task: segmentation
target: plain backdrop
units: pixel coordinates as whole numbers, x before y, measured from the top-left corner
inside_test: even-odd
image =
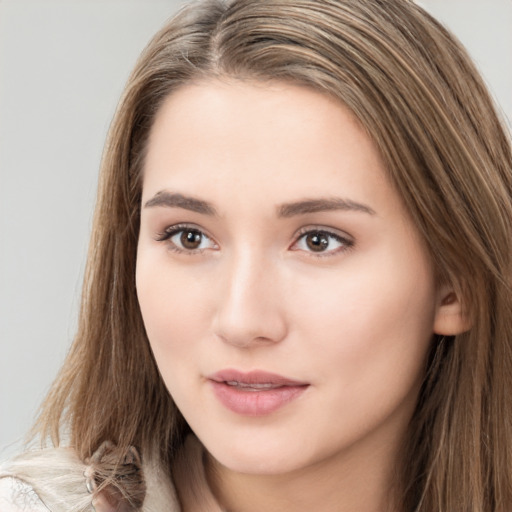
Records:
[[[76,314],[95,194],[96,180],[104,139],[119,96],[135,59],[151,36],[183,2],[155,0],[70,0],[52,1],[0,0],[0,459],[15,452],[66,353],[76,327]],[[421,4],[452,29],[469,49],[508,119],[512,120],[512,0],[422,0]]]

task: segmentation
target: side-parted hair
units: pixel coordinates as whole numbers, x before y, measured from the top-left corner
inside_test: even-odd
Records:
[[[390,179],[401,196],[433,259],[439,280],[452,284],[473,327],[455,338],[434,336],[421,394],[404,443],[397,490],[404,512],[510,512],[512,504],[512,160],[510,140],[483,82],[463,47],[445,28],[411,0],[205,0],[184,8],[155,36],[141,56],[127,84],[111,127],[104,152],[77,335],[63,368],[43,405],[34,433],[58,446],[64,437],[84,460],[106,440],[117,443],[120,459],[132,444],[144,457],[157,456],[168,467],[188,428],[164,385],[149,346],[137,300],[135,274],[143,170],[148,138],[156,113],[169,94],[188,83],[222,77],[254,81],[285,81],[313,88],[338,99],[352,111],[380,151]]]

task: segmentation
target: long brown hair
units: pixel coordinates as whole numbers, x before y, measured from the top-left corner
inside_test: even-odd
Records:
[[[229,2],[206,0],[185,8],[154,37],[140,58],[130,78],[111,127],[103,159],[78,332],[64,366],[42,408],[35,432],[59,445],[62,431],[83,460],[107,439],[117,444],[121,455],[133,444],[145,456],[158,456],[166,468],[188,428],[161,380],[144,330],[135,289],[135,271],[142,175],[148,135],[155,116],[165,98],[179,87],[196,80],[219,76],[256,80],[284,80],[309,86],[339,99],[352,110],[380,150],[390,176],[431,252],[440,279],[452,283],[473,325],[469,332],[456,337],[433,340],[432,353],[408,438],[404,441],[403,464],[398,483],[404,511],[504,511],[512,506],[512,298],[511,287],[512,227],[512,161],[510,141],[480,76],[461,45],[440,24],[410,0],[236,0]]]

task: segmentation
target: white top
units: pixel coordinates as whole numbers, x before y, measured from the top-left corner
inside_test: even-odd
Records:
[[[11,477],[0,477],[0,512],[49,512],[49,510],[43,503],[32,487],[21,480]]]
[[[53,448],[28,452],[8,462],[0,468],[0,512],[94,512],[93,497],[95,498],[96,512],[115,512],[114,508],[100,498],[92,496],[87,487],[87,473],[89,466],[80,461],[73,450],[65,448]],[[175,489],[166,472],[156,464],[149,462],[142,467],[146,485],[146,496],[141,512],[181,512]]]
[[[91,468],[79,460],[73,450],[65,448],[54,448],[29,452],[10,462],[0,469],[0,512],[98,512],[115,512],[115,508],[96,496],[93,508],[93,495],[87,490],[87,476]],[[205,474],[203,461],[205,450],[196,437],[190,435],[177,455],[172,468],[174,482],[170,480],[167,472],[157,462],[147,461],[141,465],[146,486],[146,494],[142,508],[139,512],[181,512],[176,487],[179,491],[180,499],[185,510],[195,512],[223,512],[210,490]]]

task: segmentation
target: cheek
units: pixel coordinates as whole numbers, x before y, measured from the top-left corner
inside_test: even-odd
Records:
[[[139,303],[147,334],[158,366],[166,382],[187,360],[193,360],[195,347],[201,338],[200,333],[201,327],[204,323],[203,314],[205,310],[205,285],[199,281],[190,278],[189,273],[170,267],[168,262],[156,262],[144,257],[139,257],[136,278]]]
[[[324,376],[326,381],[334,376],[340,383],[339,389],[352,390],[347,395],[358,397],[363,390],[374,389],[377,395],[394,382],[405,390],[421,378],[426,355],[432,337],[435,308],[435,289],[429,265],[424,261],[424,257],[409,259],[390,251],[389,255],[384,254],[372,262],[360,260],[361,268],[355,265],[324,280],[313,280],[296,289],[292,295],[294,303],[293,309],[297,312],[296,322],[303,326],[303,333],[310,344],[309,355],[311,365],[325,368]]]

